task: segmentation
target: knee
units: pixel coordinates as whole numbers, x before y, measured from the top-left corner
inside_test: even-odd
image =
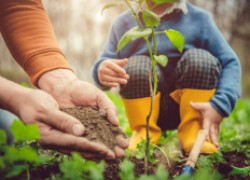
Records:
[[[190,88],[205,89],[209,89],[216,88],[218,83],[219,78],[221,71],[221,66],[219,60],[210,53],[207,51],[200,49],[191,49],[187,51],[186,51],[177,65],[176,70],[177,86],[180,86],[177,88]]]
[[[128,62],[124,67],[124,68],[129,76],[129,81],[132,82],[138,79],[139,77],[142,80],[148,79],[149,73],[151,70],[151,59],[149,57],[145,56],[132,56],[134,57],[130,57]]]
[[[128,62],[124,67],[124,68],[129,76],[129,79],[127,84],[125,85],[121,85],[120,94],[125,98],[135,98],[148,96],[150,95],[149,88],[149,74],[151,71],[151,60],[149,57],[145,56],[132,56],[134,57],[130,57]]]

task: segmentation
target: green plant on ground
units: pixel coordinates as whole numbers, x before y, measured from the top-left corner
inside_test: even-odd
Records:
[[[44,164],[49,165],[58,164],[59,168],[58,172],[50,172],[51,174],[46,178],[51,180],[60,179],[104,179],[103,173],[104,169],[104,162],[97,163],[83,159],[80,155],[76,153],[71,156],[65,155],[60,155],[61,159],[52,151],[48,151],[52,153],[41,154],[41,150],[36,141],[40,138],[38,128],[36,125],[25,125],[20,121],[14,121],[11,129],[15,137],[14,144],[7,144],[5,132],[0,131],[0,175],[1,179],[32,179],[32,172],[39,171],[39,168]],[[248,136],[248,129],[250,117],[249,110],[250,100],[240,100],[231,116],[223,122],[221,129],[221,137],[220,142],[222,146],[221,150],[225,144],[227,147],[226,151],[237,151],[246,155],[249,153],[249,143],[247,145],[246,141],[249,141]],[[223,154],[219,152],[209,155],[202,155],[199,159],[192,179],[213,179],[217,180],[222,179],[236,179],[239,177],[247,179],[250,177],[250,171],[249,167],[250,163],[248,157],[248,162],[244,162],[245,166],[243,167],[230,164],[224,159]],[[166,168],[162,166],[157,168],[156,173],[150,175],[144,174],[138,177],[134,175],[135,165],[126,158],[120,163],[120,173],[119,177],[123,180],[128,179],[132,180],[171,179],[168,175]],[[168,144],[176,141],[176,131],[168,131],[166,137]],[[234,129],[238,129],[239,126],[243,132],[237,132],[237,134],[233,136],[223,128],[227,128],[230,132]],[[174,180],[188,180],[192,178],[189,176],[178,176],[173,177]],[[116,99],[115,103],[121,104],[121,100],[118,95],[113,94],[113,99]],[[218,165],[224,167],[224,172],[221,174],[218,170]],[[235,142],[235,137],[237,140],[237,147],[229,142]],[[167,152],[163,144],[164,151]],[[165,142],[164,137],[162,142]],[[152,147],[153,149],[157,147]]]
[[[30,171],[39,169],[40,165],[47,164],[52,165],[59,161],[59,165],[61,173],[52,175],[49,179],[88,179],[103,180],[104,163],[103,161],[96,163],[92,161],[88,161],[82,158],[79,154],[75,153],[71,156],[65,155],[60,155],[59,158],[55,156],[55,152],[51,151],[51,153],[38,153],[42,150],[36,141],[40,139],[39,131],[38,126],[33,124],[29,125],[24,125],[20,120],[15,120],[11,126],[11,130],[13,134],[14,138],[14,144],[7,144],[6,133],[2,130],[0,130],[0,177],[4,179],[18,178],[30,180]],[[63,160],[59,160],[62,156]]]
[[[222,122],[220,130],[221,130],[220,135],[220,139],[221,151],[210,155],[201,155],[197,163],[197,167],[195,170],[194,179],[213,179],[217,180],[225,178],[225,175],[219,173],[216,166],[220,163],[225,163],[225,160],[221,152],[230,151],[236,150],[245,154],[248,158],[248,163],[250,166],[250,158],[249,153],[250,149],[249,136],[248,132],[250,127],[250,100],[244,100],[240,99],[236,105],[235,109],[229,117]],[[168,156],[171,160],[180,161],[180,157],[178,155],[180,151],[176,148],[177,140],[178,142],[176,129],[170,131],[166,131],[164,135],[160,138],[160,144]],[[247,174],[248,168],[241,168],[234,171],[228,175],[234,176],[240,173]],[[115,99],[114,103],[118,106],[122,104],[120,98],[118,94],[113,93],[112,100]],[[181,177],[177,176],[176,179],[184,179],[187,177]],[[124,124],[126,127],[125,121]]]
[[[235,108],[231,115],[226,119],[224,119],[221,125],[220,132],[220,140],[221,150],[224,151],[228,151],[235,150],[239,151],[243,153],[250,159],[250,137],[250,133],[248,133],[250,128],[250,101],[244,100],[239,100],[237,103]]]
[[[0,152],[1,155],[0,160],[0,176],[4,178],[8,178],[15,177],[19,176],[22,172],[26,171],[27,173],[27,177],[29,177],[29,170],[31,167],[35,167],[39,165],[43,162],[44,158],[40,158],[35,150],[28,145],[32,141],[40,139],[39,132],[37,125],[30,125],[26,126],[20,121],[17,120],[12,123],[11,129],[13,133],[15,139],[14,144],[10,145],[8,145],[6,139],[6,135],[4,131],[0,130],[0,143],[1,141]]]
[[[119,176],[121,180],[156,180],[154,179],[161,180],[167,180],[168,178],[168,174],[163,165],[159,165],[157,168],[156,173],[153,175],[149,175],[145,174],[138,177],[137,178],[134,174],[134,171],[135,165],[131,162],[129,160],[125,159],[120,165],[120,170]]]
[[[144,159],[145,157],[145,149],[146,141],[144,138],[138,145],[137,143],[137,148],[135,152],[135,155],[137,159]],[[150,143],[149,146],[148,159],[150,163],[154,163],[153,164],[158,162],[158,160],[154,157],[154,153],[155,147],[154,145]]]
[[[153,76],[153,89],[150,85],[151,93],[151,106],[150,110],[146,119],[146,134],[145,159],[145,172],[147,173],[148,167],[149,147],[150,145],[148,128],[149,126],[149,121],[152,111],[153,104],[155,95],[157,90],[158,79],[157,78],[156,65],[158,64],[162,66],[166,66],[168,62],[168,57],[164,54],[157,54],[157,43],[156,36],[160,34],[165,34],[173,45],[177,48],[177,50],[181,53],[184,47],[184,38],[181,33],[177,31],[172,29],[168,29],[161,31],[155,31],[155,27],[159,26],[161,19],[157,14],[153,12],[153,7],[150,7],[148,0],[124,0],[122,1],[112,1],[104,6],[102,12],[106,9],[122,4],[126,4],[137,22],[137,26],[133,27],[124,34],[119,41],[117,47],[117,51],[119,51],[126,46],[130,42],[140,38],[144,39],[145,43],[146,43],[151,60],[152,64],[152,71],[149,75],[149,81],[151,86],[151,79]],[[146,4],[146,8],[141,8],[142,16],[142,22],[139,16],[139,12],[133,8],[132,3],[137,3],[138,7],[141,7],[143,3]],[[164,3],[172,3],[179,2],[179,0],[152,0],[157,5]],[[150,45],[152,40],[153,46]]]
[[[81,157],[78,153],[73,153],[72,156],[64,156],[64,158],[62,162],[61,162],[59,166],[62,173],[62,176],[60,176],[60,179],[73,179],[77,180],[77,179],[96,180],[102,180],[104,179],[103,174],[105,166],[104,161],[97,163],[93,161],[87,161]]]

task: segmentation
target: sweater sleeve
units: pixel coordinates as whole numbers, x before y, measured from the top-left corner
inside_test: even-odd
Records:
[[[16,61],[20,64],[30,77],[33,82],[36,86],[38,81],[42,74],[51,70],[61,68],[69,69],[69,66],[62,52],[58,47],[51,23],[44,9],[40,0],[1,0],[0,5],[0,30],[3,37],[9,49]]]
[[[241,67],[239,59],[235,53],[229,45],[224,38],[222,34],[210,16],[209,16],[204,23],[205,23],[205,40],[204,45],[206,49],[219,59],[222,67],[222,70],[217,89],[215,94],[210,101],[213,107],[224,117],[228,116],[233,110],[235,106],[236,102],[240,96],[241,92]]]

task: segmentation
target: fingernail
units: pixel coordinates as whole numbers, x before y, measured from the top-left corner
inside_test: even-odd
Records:
[[[84,129],[83,125],[77,124],[75,124],[72,129],[72,133],[77,136],[79,136],[83,134],[84,130]]]

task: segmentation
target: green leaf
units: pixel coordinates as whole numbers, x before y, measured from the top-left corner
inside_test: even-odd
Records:
[[[142,17],[144,22],[147,27],[149,27],[158,26],[160,23],[160,17],[158,15],[151,11],[147,9],[142,12]]]
[[[102,8],[101,14],[103,14],[103,12],[107,9],[118,6],[122,5],[125,3],[122,1],[112,1],[108,3]]]
[[[185,40],[182,34],[179,32],[175,30],[171,29],[167,30],[165,30],[165,32],[172,44],[177,48],[179,52],[182,52],[184,47],[184,44]]]
[[[120,40],[117,47],[117,51],[119,51],[124,47],[130,42],[137,39],[142,38],[148,38],[149,36],[152,32],[153,31],[149,28],[143,29],[138,28],[140,27],[135,27],[131,29],[124,34]]]
[[[105,169],[105,166],[104,161],[101,161],[101,162],[97,164],[95,162],[91,167],[90,165],[88,169],[89,177],[90,179],[97,180],[103,180],[104,178],[103,173]]]
[[[165,67],[167,65],[168,61],[168,57],[164,55],[157,55],[159,56],[154,55],[154,58],[157,62],[158,63],[162,66]]]
[[[126,159],[119,165],[120,169],[119,176],[121,179],[122,180],[134,180],[136,179],[134,175],[134,171],[135,165],[131,162],[128,160]]]
[[[180,0],[153,0],[154,3],[158,4],[171,3],[180,2]]]
[[[212,179],[213,175],[211,171],[205,168],[200,168],[195,172],[194,177],[194,179],[200,180],[199,179],[205,180],[209,180],[213,179],[213,177]]]
[[[155,175],[156,178],[154,179],[161,180],[167,180],[168,178],[168,172],[167,172],[165,167],[163,166],[165,165],[160,164],[157,168]]]
[[[202,168],[211,169],[211,165],[212,163],[210,157],[211,156],[207,156],[201,155],[198,160],[196,165],[198,166],[196,167]]]
[[[0,155],[0,171],[4,169],[6,165],[6,163],[4,161],[4,160]]]
[[[145,155],[145,153],[141,151],[136,151],[135,155],[137,159],[143,159]]]
[[[14,166],[10,169],[9,170],[6,177],[8,177],[8,178],[17,176],[22,173],[22,172],[28,168],[28,165],[24,164],[19,164],[21,165],[16,165]]]
[[[0,145],[3,146],[1,145],[6,145],[7,143],[7,139],[5,131],[1,130],[0,131]]]
[[[234,176],[239,175],[246,176],[250,175],[250,167],[245,167],[241,168],[233,166],[231,166],[232,168],[232,172],[231,170],[230,175]]]
[[[181,175],[174,178],[173,180],[193,180],[190,174],[183,174],[185,175]],[[194,180],[198,180],[200,179],[196,179]]]
[[[90,179],[103,180],[103,174],[105,167],[105,165],[103,161],[97,164],[96,162],[92,161],[87,161],[80,156],[81,155],[77,153],[73,153],[72,158],[70,158],[64,157],[64,160],[63,161],[59,166],[62,173],[63,174],[62,179]]]
[[[76,153],[73,153],[73,158],[71,159],[66,158],[68,157],[64,157],[63,161],[59,166],[60,170],[63,174],[63,179],[83,179],[82,174],[83,174],[84,162],[84,161],[80,155]]]
[[[11,126],[11,130],[14,136],[15,140],[15,142],[22,141],[27,141],[36,140],[40,139],[39,128],[38,130],[38,125],[34,124],[25,125],[20,121],[19,120],[15,120],[12,124]]]
[[[16,148],[11,146],[6,148],[6,152],[4,158],[7,162],[12,163],[14,163],[18,161],[32,162],[34,163],[38,161],[38,156],[37,152],[32,149],[33,148],[27,147],[23,147],[19,149]]]
[[[154,176],[152,175],[148,175],[144,174],[140,176],[139,179],[140,180],[156,180]]]

